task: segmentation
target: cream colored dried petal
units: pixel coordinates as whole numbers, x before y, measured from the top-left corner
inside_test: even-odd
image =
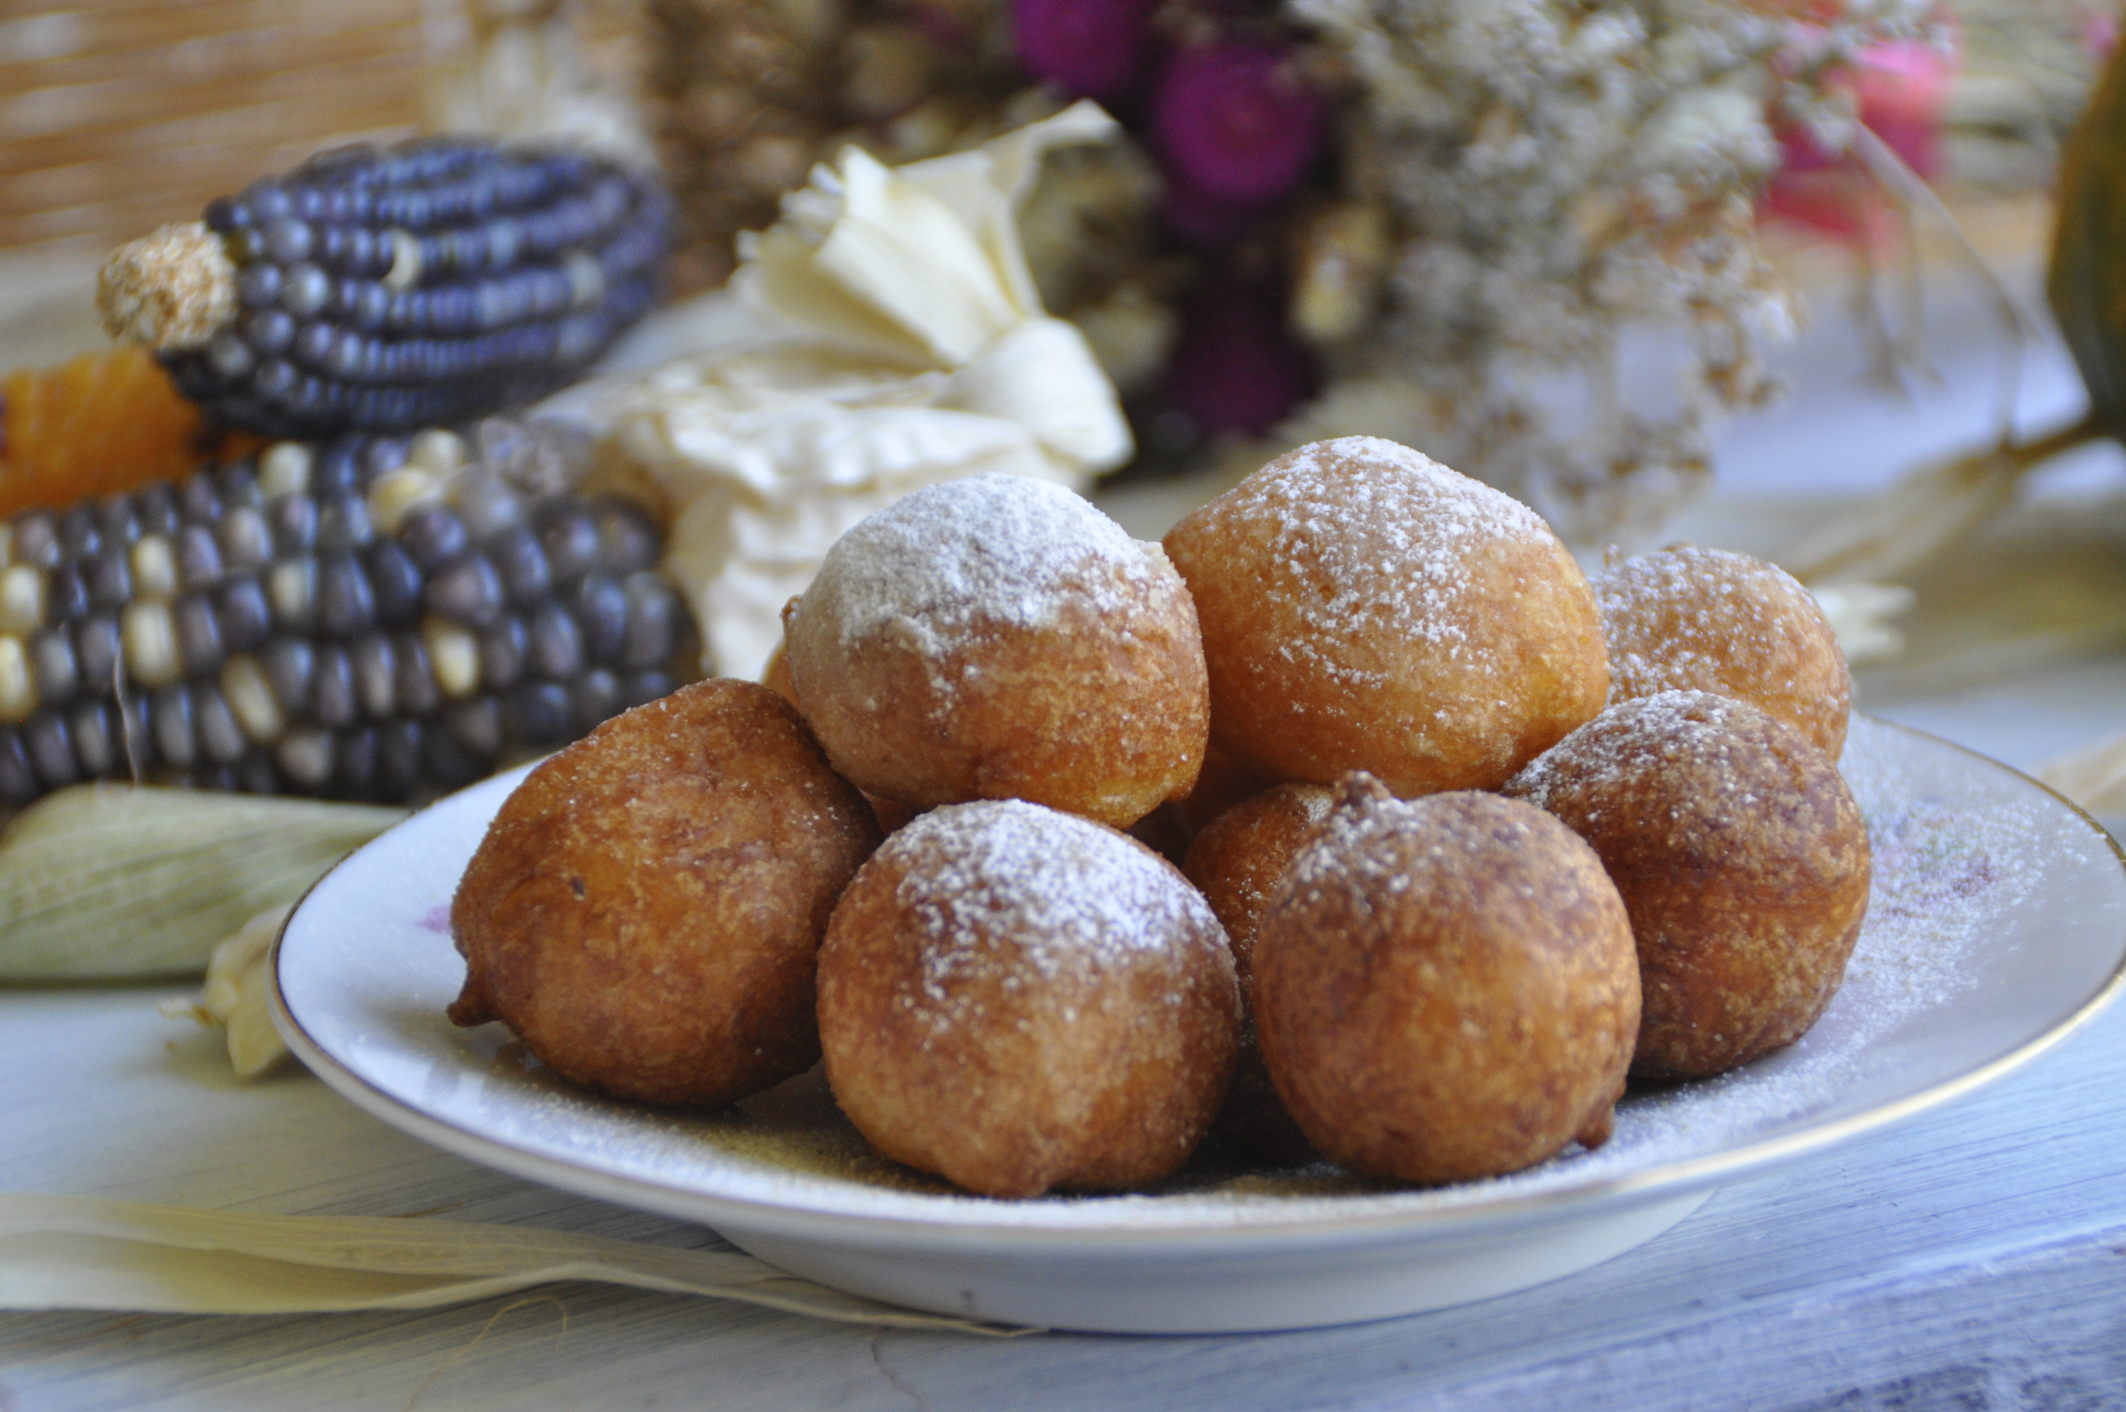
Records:
[[[236,312],[235,271],[220,238],[198,221],[166,226],[113,252],[99,273],[97,300],[106,330],[115,339],[165,351],[201,346],[233,319]]]

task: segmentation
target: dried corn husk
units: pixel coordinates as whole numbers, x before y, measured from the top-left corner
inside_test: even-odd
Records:
[[[2119,733],[2050,759],[2035,769],[2036,778],[2087,811],[2104,815],[2126,812],[2126,733]]]
[[[240,932],[214,947],[201,993],[194,1001],[165,1001],[160,1008],[170,1018],[188,1017],[223,1033],[235,1077],[246,1080],[261,1077],[279,1065],[290,1053],[272,1023],[268,995],[271,983],[270,959],[273,942],[293,908],[292,904],[265,910],[245,923]]]
[[[1842,516],[1777,556],[1777,561],[1804,584],[1895,580],[1979,526],[1993,520],[2012,504],[2025,462],[2004,450],[1958,457],[1920,467],[1848,515]]]
[[[254,1314],[441,1307],[560,1280],[588,1280],[663,1292],[716,1297],[839,1322],[999,1335],[1030,1331],[907,1310],[793,1277],[739,1252],[683,1249],[533,1227],[382,1217],[303,1217],[251,1214],[66,1196],[0,1193],[0,1309],[87,1309]]]
[[[785,201],[783,221],[743,246],[747,262],[734,287],[781,335],[760,346],[683,357],[611,392],[593,416],[609,429],[604,458],[650,476],[675,510],[666,569],[687,593],[704,637],[704,671],[756,677],[781,638],[780,609],[807,585],[831,543],[859,519],[917,487],[978,472],[1001,471],[1082,487],[1132,454],[1132,441],[1113,386],[1077,328],[1046,314],[1017,238],[1013,213],[1049,147],[1109,140],[1119,129],[1096,105],[1082,104],[971,151],[891,169],[853,147]]]
[[[1889,621],[1913,608],[1917,599],[1912,590],[1901,585],[1855,582],[1818,587],[1812,592],[1832,628],[1839,647],[1849,664],[1857,665],[1897,658],[1905,646],[1904,634]]]
[[[293,902],[333,863],[401,818],[401,810],[371,806],[97,783],[60,790],[18,815],[0,836],[0,981],[109,979],[200,973],[215,948],[261,911]]]

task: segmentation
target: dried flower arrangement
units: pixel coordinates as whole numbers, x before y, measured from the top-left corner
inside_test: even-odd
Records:
[[[1284,4],[1165,0],[652,0],[650,96],[667,164],[694,226],[697,276],[720,278],[731,231],[766,223],[774,193],[847,140],[899,161],[965,146],[1078,95],[1102,100],[1125,122],[1132,143],[1063,155],[1032,196],[1021,225],[1046,306],[1078,323],[1129,400],[1148,462],[1201,462],[1223,446],[1243,465],[1300,438],[1365,431],[1413,442],[1533,502],[1571,536],[1590,542],[1652,528],[1706,480],[1713,423],[1774,393],[1759,351],[1800,317],[1799,304],[1758,250],[1753,214],[1790,130],[1838,153],[1860,130],[1854,56],[1886,41],[1942,42],[1935,0],[1285,0]],[[1635,402],[1619,388],[1619,344],[1645,327],[1681,334],[1677,392]]]

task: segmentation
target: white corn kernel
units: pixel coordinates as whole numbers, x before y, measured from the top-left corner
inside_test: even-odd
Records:
[[[43,627],[46,611],[46,579],[42,570],[27,564],[17,564],[0,571],[0,632],[28,635]]]
[[[179,576],[173,548],[167,537],[158,533],[142,535],[130,552],[130,565],[136,593],[140,595],[174,598],[178,592]]]
[[[334,739],[329,731],[314,727],[291,730],[276,746],[276,758],[284,771],[303,789],[319,790],[330,781],[334,762]]]
[[[268,501],[286,495],[308,494],[314,455],[310,447],[300,442],[284,441],[269,447],[259,461],[259,490]]]
[[[406,515],[418,506],[440,502],[444,497],[445,478],[410,463],[377,479],[369,491],[367,505],[372,525],[382,533],[395,534]]]
[[[219,679],[223,695],[244,732],[255,743],[268,746],[280,736],[285,726],[284,716],[268,679],[259,663],[251,655],[239,654],[230,658],[223,666]]]
[[[415,436],[408,446],[406,465],[430,472],[440,478],[447,478],[465,466],[468,459],[467,449],[463,439],[452,431],[437,428],[424,431]]]
[[[121,615],[120,631],[125,667],[131,681],[142,688],[157,688],[175,681],[180,674],[179,646],[170,607],[167,601],[159,598],[138,598],[126,606]]]
[[[0,635],[0,722],[12,724],[25,720],[35,710],[36,698],[23,639],[11,635]]]
[[[393,252],[392,263],[383,280],[386,287],[395,291],[411,289],[419,283],[422,271],[421,255],[417,238],[410,232],[398,227],[390,227],[383,233]]]
[[[480,677],[478,643],[470,632],[442,618],[431,616],[422,621],[420,631],[439,689],[449,699],[461,699],[471,696],[478,689]]]
[[[316,562],[307,555],[278,562],[268,572],[264,586],[276,625],[289,631],[307,632],[314,626],[316,611]]]
[[[595,306],[605,295],[605,283],[603,269],[596,259],[581,251],[571,251],[564,261],[564,273],[570,284],[573,308],[581,309]]]

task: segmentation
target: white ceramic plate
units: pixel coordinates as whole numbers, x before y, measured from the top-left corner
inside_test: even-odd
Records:
[[[1573,1273],[1652,1237],[1691,1213],[1716,1186],[1963,1095],[2056,1043],[2126,985],[2126,871],[2111,839],[2069,805],[2007,768],[1920,734],[1857,718],[1842,765],[1869,819],[1877,871],[1868,922],[1839,998],[1797,1046],[1718,1080],[1628,1097],[1611,1142],[1509,1178],[1430,1191],[1368,1186],[1327,1167],[1256,1173],[1203,1161],[1151,1195],[1002,1202],[965,1196],[869,1154],[813,1075],[722,1115],[680,1115],[598,1099],[552,1078],[498,1024],[460,1031],[442,1015],[464,975],[442,921],[459,873],[518,774],[502,776],[442,802],[375,840],[324,878],[289,920],[276,950],[275,1020],[293,1048],[327,1083],[376,1116],[447,1150],[533,1180],[707,1224],[766,1261],[827,1284],[924,1309],[1000,1321],[1092,1330],[1162,1332],[1297,1328],[1383,1317],[1483,1298]]]

